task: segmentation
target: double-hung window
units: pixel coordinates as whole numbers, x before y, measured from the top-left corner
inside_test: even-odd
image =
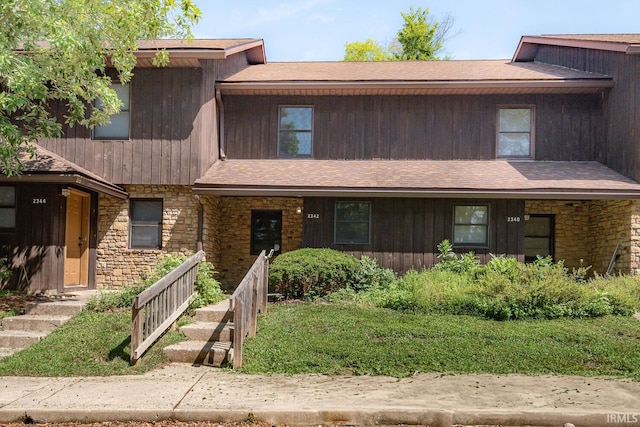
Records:
[[[312,153],[313,137],[313,106],[280,106],[279,111],[278,150],[278,156],[291,158],[300,157],[311,157]]]
[[[519,158],[532,158],[534,153],[533,127],[534,119],[533,115],[534,109],[530,106],[528,107],[502,107],[498,109],[498,122],[497,153],[498,157]]]
[[[370,230],[371,208],[370,202],[350,201],[342,201],[335,204],[335,243],[340,244],[370,244]]]
[[[111,88],[116,92],[118,98],[122,103],[120,112],[114,115],[110,116],[110,123],[100,126],[96,126],[93,130],[93,138],[99,140],[129,139],[130,117],[130,89],[128,85],[118,84],[113,83]],[[102,101],[98,98],[95,102],[95,108],[102,109]]]
[[[456,205],[454,209],[454,245],[461,246],[484,247],[488,247],[489,243],[489,224],[488,219],[489,213],[489,209],[487,205]]]
[[[163,206],[162,199],[130,199],[130,248],[137,249],[160,249],[162,244],[162,220]]]
[[[15,231],[16,219],[16,195],[15,186],[0,186],[0,232],[11,232]]]

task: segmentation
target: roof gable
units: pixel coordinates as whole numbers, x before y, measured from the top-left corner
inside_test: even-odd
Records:
[[[540,45],[547,45],[571,47],[619,52],[627,54],[640,54],[640,34],[576,34],[572,35],[552,35],[530,36],[523,36],[513,57],[513,62],[532,61],[535,57],[538,49]]]

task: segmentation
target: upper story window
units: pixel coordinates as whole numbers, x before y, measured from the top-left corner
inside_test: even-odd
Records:
[[[534,153],[533,146],[533,107],[501,107],[498,111],[498,127],[497,150],[498,157],[509,157],[532,158]]]
[[[15,186],[0,186],[0,232],[11,232],[15,231],[16,219],[16,195]]]
[[[105,140],[122,139],[129,139],[130,117],[130,88],[128,85],[118,84],[112,84],[112,88],[116,93],[119,99],[122,103],[121,111],[114,115],[110,116],[110,123],[100,126],[96,126],[93,130],[93,139]],[[101,100],[98,98],[95,102],[95,108],[102,108]]]
[[[313,106],[280,106],[279,112],[278,157],[310,157],[312,153],[313,129]]]
[[[130,199],[130,248],[151,249],[160,249],[162,245],[162,226],[163,206],[162,199]]]
[[[371,217],[370,210],[371,205],[370,202],[344,201],[346,202],[336,202],[335,207],[335,243],[342,244],[370,244],[370,221]]]
[[[489,237],[488,233],[489,227],[488,219],[489,209],[487,205],[456,205],[454,209],[454,245],[461,246],[488,247],[489,243]]]

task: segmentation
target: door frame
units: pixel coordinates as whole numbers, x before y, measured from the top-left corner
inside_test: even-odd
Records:
[[[87,192],[72,188],[68,188],[70,195],[78,196],[82,198],[81,225],[80,224],[83,247],[80,258],[80,270],[78,283],[71,283],[67,284],[66,274],[67,262],[67,247],[69,243],[67,232],[69,224],[69,214],[68,208],[69,198],[67,197],[65,203],[65,216],[64,255],[63,259],[64,269],[62,285],[62,291],[79,288],[86,289],[90,287],[93,277],[92,258],[92,239],[94,227],[93,215],[92,214],[94,204],[92,194]]]

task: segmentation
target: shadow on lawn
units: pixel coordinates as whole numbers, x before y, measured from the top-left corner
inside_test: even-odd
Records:
[[[118,358],[128,362],[130,361],[130,352],[126,350],[130,347],[131,342],[131,338],[129,335],[126,339],[121,342],[118,346],[114,348],[109,352],[107,360],[111,361]]]

